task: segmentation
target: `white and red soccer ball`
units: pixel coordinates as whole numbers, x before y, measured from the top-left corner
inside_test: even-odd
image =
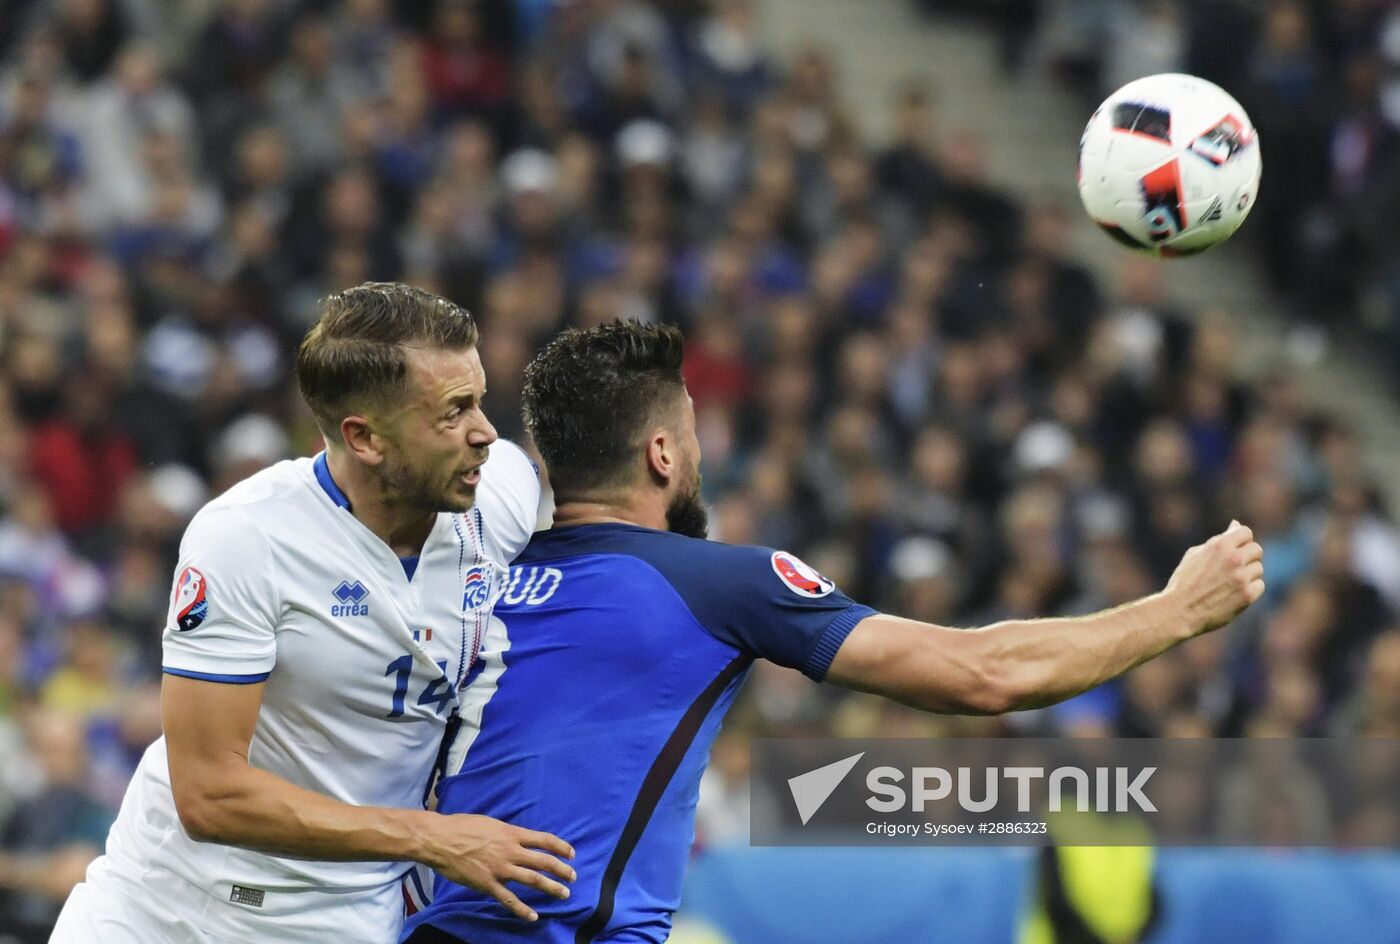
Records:
[[[1201,252],[1227,239],[1243,222],[1256,201],[1261,174],[1260,147],[1254,127],[1238,102],[1221,88],[1205,80],[1184,74],[1160,74],[1132,81],[1108,97],[1089,120],[1080,142],[1078,180],[1080,196],[1088,215],[1112,237],[1131,248],[1163,256],[1181,256]]]

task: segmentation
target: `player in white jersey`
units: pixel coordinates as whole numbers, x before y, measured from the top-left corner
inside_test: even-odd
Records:
[[[533,914],[504,883],[521,883],[565,898],[574,871],[558,858],[574,854],[561,839],[478,816],[443,816],[423,809],[428,785],[509,563],[533,532],[540,489],[535,469],[518,447],[497,439],[480,406],[486,387],[471,317],[457,306],[405,285],[371,283],[330,297],[297,356],[297,380],[328,445],[321,456],[277,464],[230,489],[199,512],[184,535],[164,638],[163,737],[150,747],[137,769],[106,848],[66,904],[51,941],[63,944],[174,944],[264,941],[381,944],[395,939],[405,906],[400,881],[416,861],[493,895],[524,918]]]

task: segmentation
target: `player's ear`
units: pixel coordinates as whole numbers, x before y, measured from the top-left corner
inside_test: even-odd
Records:
[[[663,487],[670,483],[676,475],[679,458],[676,442],[666,429],[659,427],[651,432],[646,442],[646,463],[648,474],[654,483]]]
[[[371,466],[379,464],[384,457],[378,438],[372,430],[369,420],[362,415],[352,415],[342,419],[340,429],[342,440],[345,446],[359,461]]]

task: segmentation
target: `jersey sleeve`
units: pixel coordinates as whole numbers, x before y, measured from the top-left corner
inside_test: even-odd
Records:
[[[847,597],[835,584],[790,553],[767,548],[709,545],[718,551],[706,569],[704,599],[698,607],[692,599],[692,609],[712,635],[731,646],[786,667],[797,669],[818,682],[824,678],[840,646],[857,624],[876,611]]]
[[[477,489],[476,504],[482,515],[484,536],[489,548],[507,563],[515,559],[529,542],[538,522],[541,488],[537,468],[527,454],[513,442],[498,440],[492,446]]]
[[[280,605],[270,544],[265,533],[235,509],[204,509],[190,524],[182,540],[167,622],[163,636],[163,671],[168,674],[217,682],[244,684],[265,681],[276,663],[276,627]]]

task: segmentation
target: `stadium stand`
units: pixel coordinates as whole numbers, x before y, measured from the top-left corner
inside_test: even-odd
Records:
[[[716,748],[699,815],[701,850],[745,839],[747,738],[755,734],[936,735],[1400,736],[1400,535],[1348,418],[1316,409],[1288,364],[1260,374],[1239,369],[1251,341],[1227,314],[1184,311],[1157,264],[1128,258],[1108,281],[1068,249],[1071,206],[1002,190],[986,173],[999,141],[938,124],[935,92],[915,82],[891,102],[845,98],[821,47],[779,58],[762,30],[757,0],[346,0],[70,0],[0,3],[0,941],[43,941],[64,893],[101,840],[140,752],[158,733],[159,642],[178,537],[199,505],[262,465],[317,449],[316,433],[290,382],[290,357],[320,295],[370,279],[404,279],[466,303],[481,320],[490,416],[505,436],[519,438],[518,379],[534,349],[560,327],[628,317],[679,323],[689,338],[686,373],[698,412],[715,538],[791,548],[852,594],[894,612],[953,625],[1114,605],[1159,586],[1183,549],[1238,516],[1265,544],[1269,597],[1242,620],[1061,707],[1000,719],[934,718],[812,685],[789,671],[760,665]],[[1268,145],[1264,185],[1297,197],[1269,202],[1247,226],[1277,293],[1323,326],[1353,315],[1396,350],[1395,195],[1400,13],[1382,2],[1128,4],[1135,14],[1179,46],[1174,63],[1240,89]],[[1112,46],[1092,37],[1074,50],[1016,19],[1005,32],[1009,68],[1047,47],[1071,73],[1110,83],[1126,65],[1082,53]],[[852,109],[890,108],[888,141],[864,137]]]

